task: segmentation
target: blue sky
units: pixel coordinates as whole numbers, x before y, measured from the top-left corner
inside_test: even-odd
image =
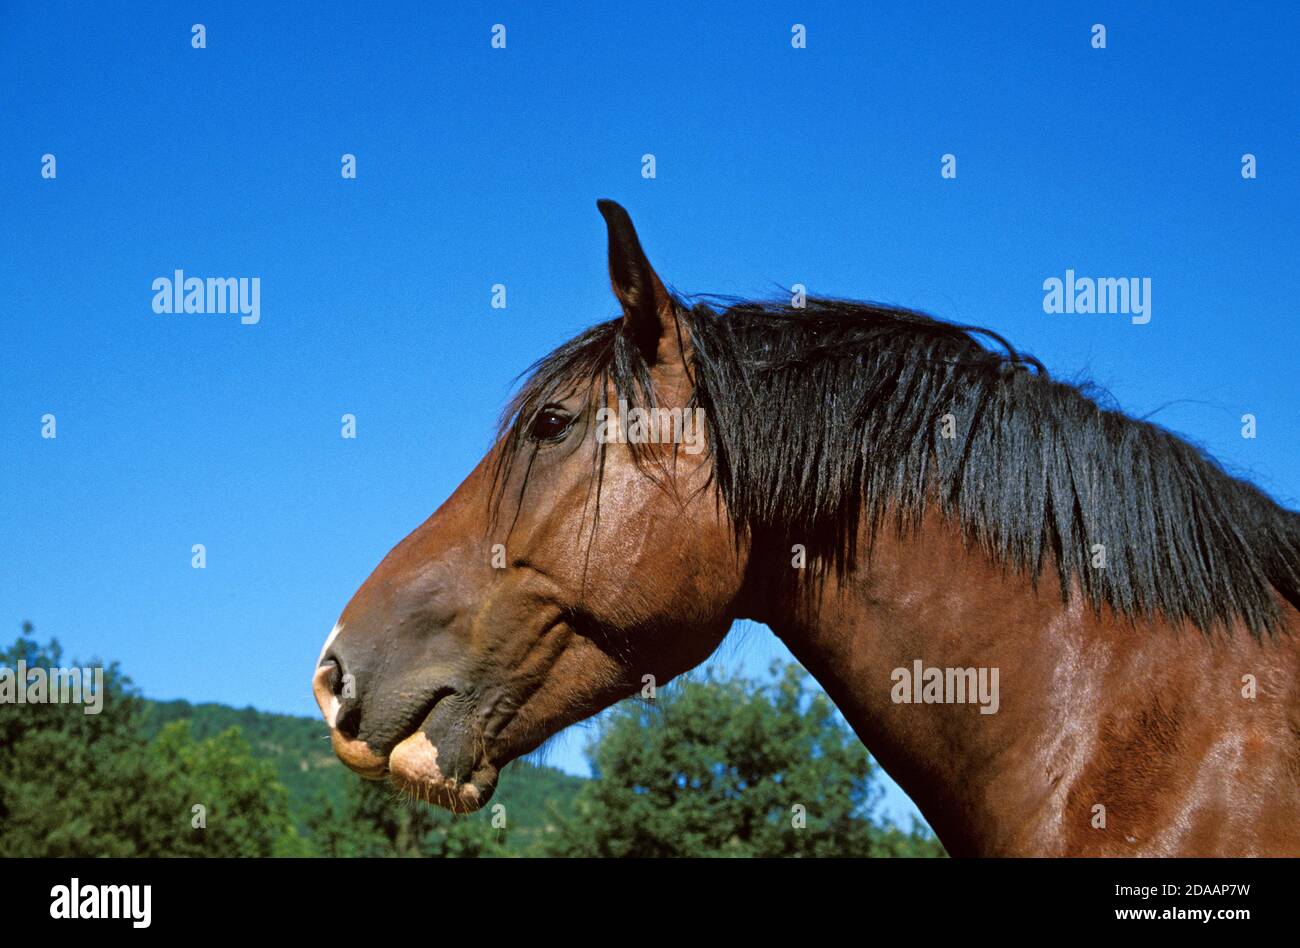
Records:
[[[1170,14],[1125,3],[976,5],[858,4],[312,4],[310,14],[254,3],[105,5],[9,2],[0,7],[0,447],[0,632],[12,639],[26,618],[77,655],[118,658],[147,694],[310,714],[309,669],[339,610],[387,550],[439,505],[479,459],[515,374],[576,331],[614,314],[595,199],[610,196],[628,207],[658,272],[680,291],[767,295],[776,284],[897,303],[997,329],[1060,376],[1095,379],[1126,409],[1186,434],[1290,506],[1300,506],[1297,334],[1296,7],[1271,4],[1178,4]],[[151,282],[180,268],[192,275],[261,277],[261,320],[153,313]],[[1081,275],[1150,277],[1152,322],[1137,327],[1120,315],[1044,314],[1042,282],[1071,268]],[[761,628],[722,651],[723,666],[759,673],[784,649]],[[581,773],[583,734],[575,731],[549,748],[548,761]],[[357,415],[358,439],[339,438],[342,413]],[[357,180],[340,178],[341,154],[357,155]],[[489,307],[492,283],[507,285],[507,309]],[[807,25],[807,49],[790,48],[791,24]],[[1241,155],[1257,155],[1258,179],[1242,180]],[[40,417],[56,414],[58,439],[40,438]],[[207,545],[207,569],[191,569],[191,544]],[[191,49],[191,24],[207,26],[207,49]],[[1091,48],[1090,26],[1107,25],[1107,49]],[[507,49],[490,48],[492,24],[506,25]],[[1245,412],[1258,416],[1258,438],[1240,437]],[[957,179],[940,178],[943,154],[957,156]],[[644,153],[656,155],[656,179],[640,177]],[[56,155],[57,178],[40,176],[45,153]]]

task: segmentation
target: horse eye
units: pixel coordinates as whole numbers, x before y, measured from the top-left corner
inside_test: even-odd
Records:
[[[566,431],[572,422],[572,418],[561,412],[550,409],[544,409],[535,416],[530,426],[528,435],[531,440],[538,441],[556,440]]]

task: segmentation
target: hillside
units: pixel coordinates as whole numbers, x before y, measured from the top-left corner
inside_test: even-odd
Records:
[[[290,812],[301,835],[309,836],[308,818],[320,809],[322,800],[328,800],[337,810],[343,806],[348,782],[360,779],[345,769],[333,754],[324,724],[317,719],[265,712],[249,707],[240,709],[214,703],[192,704],[182,700],[166,701],[143,700],[143,737],[152,738],[169,722],[188,718],[196,740],[208,738],[237,726],[257,756],[272,762],[289,796]],[[518,760],[504,769],[494,801],[506,804],[510,820],[509,849],[520,854],[528,850],[549,823],[548,808],[553,806],[562,814],[571,814],[573,799],[586,781],[549,767]]]

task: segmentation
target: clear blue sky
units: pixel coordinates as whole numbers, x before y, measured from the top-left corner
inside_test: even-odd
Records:
[[[1096,379],[1132,414],[1156,414],[1293,507],[1300,496],[1297,346],[1297,10],[1293,4],[1139,4],[833,4],[310,4],[5,4],[0,7],[0,630],[11,639],[25,618],[77,655],[118,658],[147,694],[314,714],[307,675],[340,609],[388,549],[436,508],[480,458],[514,375],[582,327],[613,315],[597,196],[624,202],[662,276],[681,291],[768,294],[776,283],[897,303],[997,329],[1063,376]],[[235,317],[154,315],[151,281],[180,267],[192,275],[261,277],[261,323],[244,327]],[[1154,318],[1142,327],[1119,316],[1045,315],[1042,282],[1070,268],[1082,275],[1151,277]],[[758,673],[783,649],[761,628],[724,653],[724,664]],[[581,772],[581,733],[553,746],[549,761]],[[355,412],[360,437],[340,439],[339,417]],[[508,309],[490,309],[490,286],[507,284]],[[358,179],[340,178],[341,154],[357,155]],[[57,415],[57,440],[39,438],[43,413]],[[192,543],[207,545],[207,570],[190,568]],[[808,49],[790,48],[794,22],[807,24]],[[1258,155],[1258,179],[1241,179],[1244,152]],[[1258,438],[1242,439],[1239,417],[1258,415]],[[1090,47],[1092,23],[1106,24],[1108,49]],[[939,177],[942,154],[957,155],[958,178]],[[191,49],[190,26],[207,25],[207,49]],[[490,48],[492,24],[507,25],[507,49]],[[41,179],[43,154],[57,156],[57,179]],[[640,177],[645,152],[657,156],[657,179]]]

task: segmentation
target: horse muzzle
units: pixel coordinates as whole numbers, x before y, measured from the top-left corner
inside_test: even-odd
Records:
[[[487,802],[494,790],[499,770],[484,755],[484,741],[472,700],[449,686],[419,689],[427,694],[412,703],[409,692],[401,692],[401,701],[386,707],[376,700],[366,701],[340,652],[327,647],[313,676],[313,694],[329,727],[334,753],[347,766],[365,779],[378,780],[388,777],[396,787],[418,799],[460,813],[473,812]]]

